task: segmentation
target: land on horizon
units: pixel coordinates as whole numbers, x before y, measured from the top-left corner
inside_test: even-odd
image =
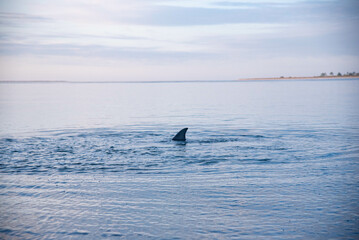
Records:
[[[291,77],[293,76],[285,77],[284,76],[278,77],[265,77],[245,78],[241,78],[229,80],[176,80],[160,81],[162,80],[156,81],[149,80],[137,81],[83,81],[61,80],[0,80],[0,83],[161,83],[192,82],[233,82],[237,81],[266,80],[299,80],[304,79],[302,80],[311,79],[342,79],[359,78],[359,75],[344,75],[340,76],[305,76],[299,77],[301,76],[297,76]]]
[[[306,79],[334,79],[353,78],[359,78],[359,75],[354,75],[352,76],[346,75],[344,76],[305,76],[301,77],[297,76],[291,77],[293,76],[285,77],[284,76],[278,77],[272,77],[254,78],[239,78],[238,80],[244,81],[247,80],[290,80],[297,79],[295,80]]]

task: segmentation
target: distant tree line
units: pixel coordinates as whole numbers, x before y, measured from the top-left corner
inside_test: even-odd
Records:
[[[329,73],[329,76],[328,74],[324,72],[325,73],[321,73],[320,76],[320,77],[335,76],[359,76],[359,71],[358,73],[354,72],[348,72],[344,74],[343,74],[339,72],[336,75],[332,72]]]

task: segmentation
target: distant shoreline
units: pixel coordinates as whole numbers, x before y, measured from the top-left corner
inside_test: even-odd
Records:
[[[230,82],[253,81],[270,81],[303,80],[311,80],[309,79],[318,80],[330,80],[332,79],[337,80],[344,79],[342,80],[351,79],[359,79],[359,76],[324,76],[326,77],[318,76],[312,77],[277,77],[255,78],[242,78],[234,80],[189,80],[155,81],[77,81],[55,80],[0,80],[0,84],[102,84],[117,83],[121,84],[142,83],[213,83]]]
[[[355,78],[359,78],[359,76],[313,76],[311,77],[273,77],[267,78],[269,77],[263,78],[240,78],[237,80],[242,81],[259,80],[293,80],[310,79],[340,79]]]

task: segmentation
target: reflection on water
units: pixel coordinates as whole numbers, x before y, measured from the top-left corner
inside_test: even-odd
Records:
[[[295,238],[303,239],[358,238],[359,158],[358,111],[354,108],[359,91],[357,81],[332,82],[275,82],[159,84],[108,84],[0,85],[4,94],[0,96],[2,121],[0,144],[0,216],[0,238],[29,239],[97,239],[101,238],[138,239],[219,239],[238,238],[242,239]],[[174,143],[171,139],[182,127],[189,127],[186,143]]]

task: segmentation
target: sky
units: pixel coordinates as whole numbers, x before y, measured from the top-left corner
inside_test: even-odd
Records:
[[[303,76],[318,75],[323,72],[346,72],[359,71],[359,0],[163,0],[0,0],[0,80],[54,80],[77,81],[161,81],[184,80],[230,80],[255,77]]]

